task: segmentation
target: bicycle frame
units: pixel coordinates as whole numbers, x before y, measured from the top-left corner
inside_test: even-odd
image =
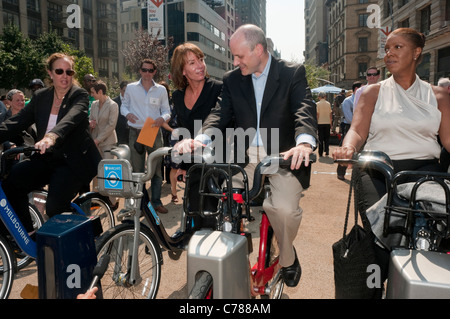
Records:
[[[259,248],[258,259],[251,271],[254,293],[261,294],[265,294],[270,291],[272,287],[268,287],[267,290],[265,286],[269,281],[273,279],[273,283],[277,282],[278,277],[274,278],[275,267],[278,265],[279,260],[278,256],[271,265],[267,266],[266,253],[271,248],[266,246],[266,244],[268,241],[270,225],[269,219],[265,213],[263,212],[260,227],[260,235]],[[278,272],[277,276],[280,276],[280,273]]]
[[[37,256],[37,247],[36,242],[31,239],[17,215],[10,204],[3,190],[1,182],[0,183],[0,217],[3,222],[11,235],[12,235],[19,246],[26,254],[34,258],[38,257]]]

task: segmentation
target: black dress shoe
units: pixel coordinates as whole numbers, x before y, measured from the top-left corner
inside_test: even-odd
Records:
[[[295,259],[293,264],[291,266],[287,267],[283,267],[281,270],[283,279],[285,283],[288,287],[293,287],[297,286],[301,276],[301,267],[294,247],[295,257]]]

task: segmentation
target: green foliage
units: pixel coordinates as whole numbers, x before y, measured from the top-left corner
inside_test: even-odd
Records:
[[[309,87],[312,89],[313,88],[319,87],[323,85],[320,81],[320,79],[328,79],[330,74],[329,70],[323,67],[315,65],[312,61],[306,61],[304,64],[306,71],[306,75]]]
[[[0,37],[0,75],[0,87],[9,90],[13,88],[26,89],[30,81],[35,78],[39,78],[43,80],[48,77],[46,70],[46,59],[52,54],[56,52],[62,52],[75,57],[75,68],[76,74],[75,78],[80,85],[83,81],[84,75],[90,73],[96,76],[93,66],[92,59],[86,56],[83,52],[76,49],[64,42],[60,36],[54,31],[47,33],[43,33],[40,37],[35,40],[31,40],[22,34],[17,26],[13,25],[6,25]]]
[[[38,77],[42,77],[45,73],[43,69],[43,64],[40,52],[36,46],[34,46],[31,40],[23,36],[18,27],[14,25],[8,25],[4,27],[3,32],[0,36],[0,71],[2,75],[0,79],[0,87],[8,90],[14,88],[27,88],[31,79]]]

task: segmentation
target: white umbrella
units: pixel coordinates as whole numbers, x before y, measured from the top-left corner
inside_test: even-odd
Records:
[[[311,92],[314,93],[318,93],[322,92],[329,93],[333,93],[337,94],[341,92],[343,89],[336,87],[330,84],[329,84],[316,88],[312,89]]]

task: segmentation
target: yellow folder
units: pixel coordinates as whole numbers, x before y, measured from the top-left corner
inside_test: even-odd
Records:
[[[138,137],[137,142],[150,147],[153,147],[157,134],[159,130],[159,127],[151,127],[154,122],[153,118],[148,117],[145,122],[143,127]]]

